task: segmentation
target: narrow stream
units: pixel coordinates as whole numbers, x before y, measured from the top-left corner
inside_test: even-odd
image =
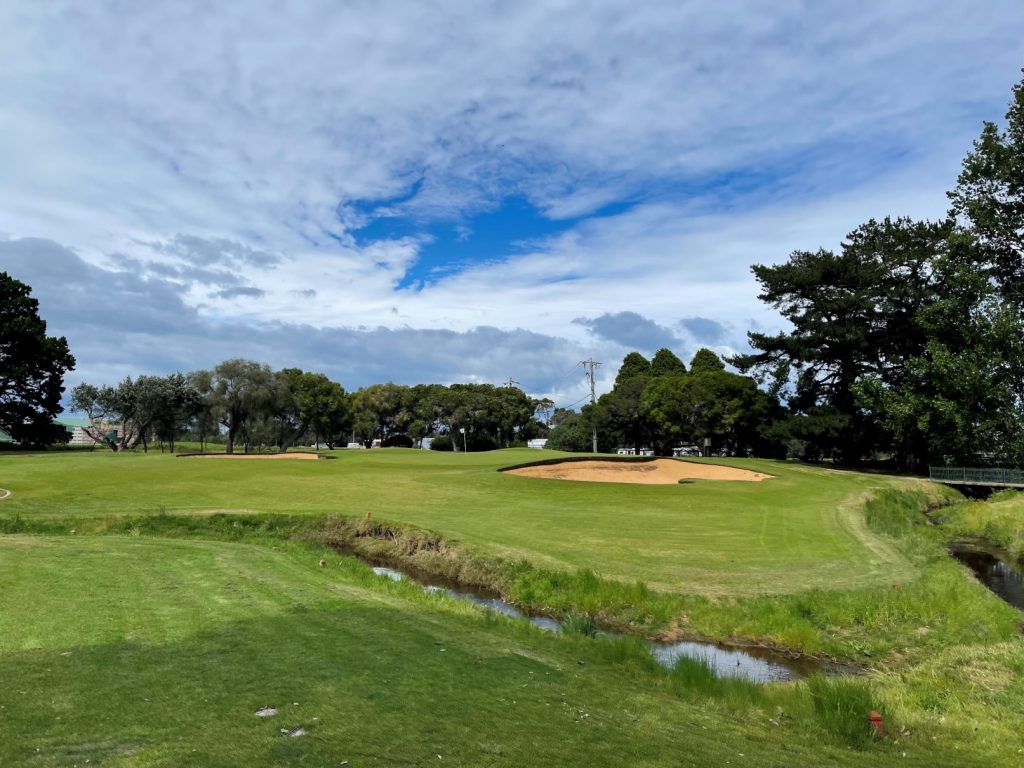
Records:
[[[1016,570],[1008,563],[1009,557],[1000,551],[977,542],[959,541],[950,544],[950,552],[956,559],[970,568],[978,580],[1007,603],[1024,611],[1024,574],[1020,571]]]
[[[685,657],[704,661],[720,677],[737,677],[760,683],[793,680],[813,674],[843,671],[837,667],[831,669],[816,660],[805,658],[791,658],[768,649],[727,647],[708,642],[685,641],[674,643],[649,642],[653,657],[665,667],[672,668],[678,659]],[[529,621],[545,631],[561,632],[561,621],[549,616],[530,615],[490,591],[470,588],[464,585],[444,581],[428,575],[401,571],[391,567],[376,565],[364,558],[360,559],[372,566],[374,574],[396,581],[408,579],[421,585],[425,591],[433,593],[440,592],[511,617]],[[615,638],[615,633],[601,631],[599,635]]]

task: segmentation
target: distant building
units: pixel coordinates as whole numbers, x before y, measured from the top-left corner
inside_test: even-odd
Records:
[[[69,446],[87,446],[106,445],[102,440],[98,440],[91,436],[87,430],[93,424],[87,419],[81,419],[61,417],[54,420],[54,422],[64,427],[70,435]],[[109,435],[115,442],[118,438],[123,427],[119,423],[100,423],[92,432],[103,435]]]
[[[434,438],[430,437],[425,437],[421,439],[419,447],[424,450],[430,450],[432,443]]]

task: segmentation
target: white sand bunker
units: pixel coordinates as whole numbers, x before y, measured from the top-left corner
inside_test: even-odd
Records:
[[[681,461],[665,458],[648,461],[618,461],[596,460],[572,461],[525,467],[508,470],[508,474],[537,478],[597,482],[652,484],[674,484],[686,479],[745,481],[757,482],[772,477],[764,473],[724,466]]]
[[[272,454],[197,454],[183,457],[189,458],[206,459],[233,459],[266,460],[316,460],[320,458],[319,454],[311,453],[293,453]]]

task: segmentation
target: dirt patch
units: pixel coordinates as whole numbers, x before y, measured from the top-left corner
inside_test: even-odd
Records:
[[[321,458],[320,455],[313,453],[308,453],[288,452],[290,453],[272,454],[204,454],[183,455],[182,458],[210,459],[224,459],[269,460],[317,460]]]
[[[611,461],[595,460],[573,461],[524,467],[508,470],[507,474],[536,478],[596,482],[651,484],[676,484],[683,479],[747,481],[758,482],[772,477],[764,473],[724,466],[680,461],[666,458],[649,461]]]

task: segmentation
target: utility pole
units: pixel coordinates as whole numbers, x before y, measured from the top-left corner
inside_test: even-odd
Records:
[[[514,386],[519,384],[520,382],[516,381],[510,376],[508,380],[505,384],[506,387],[511,388]]]
[[[589,359],[584,361],[580,361],[579,365],[584,366],[586,374],[589,380],[591,399],[591,404],[596,404],[595,379],[595,370],[601,363]],[[596,454],[598,449],[596,424],[592,429],[592,451]]]

